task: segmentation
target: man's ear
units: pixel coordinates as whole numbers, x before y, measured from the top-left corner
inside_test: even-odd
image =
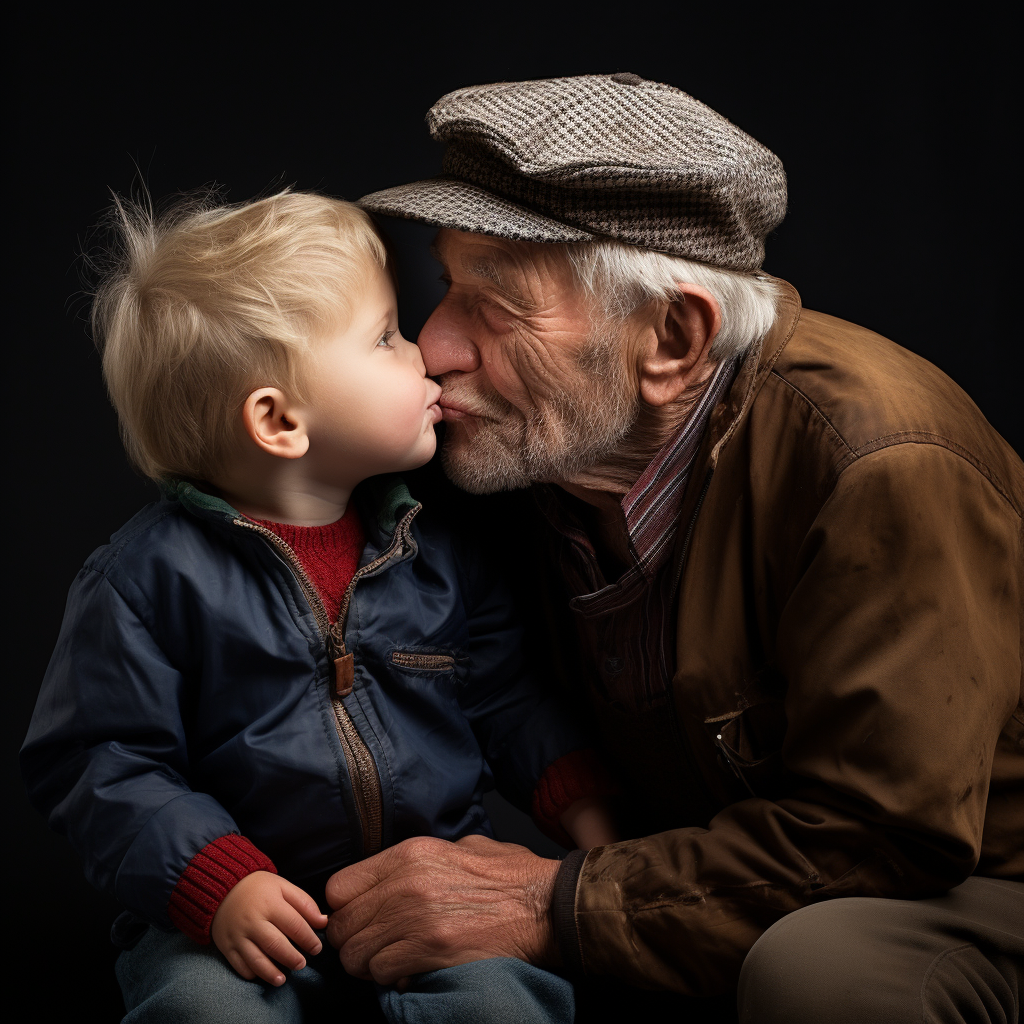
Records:
[[[244,427],[251,440],[262,450],[277,457],[293,459],[305,455],[309,447],[309,438],[305,418],[296,404],[291,402],[279,388],[263,387],[252,391],[244,403],[242,414]]]
[[[702,379],[707,366],[710,347],[721,326],[721,314],[718,302],[710,292],[698,285],[680,282],[677,286],[680,294],[677,300],[660,304],[657,309],[656,318],[648,331],[647,346],[640,363],[640,392],[642,400],[652,406],[664,406],[679,398],[686,389]]]

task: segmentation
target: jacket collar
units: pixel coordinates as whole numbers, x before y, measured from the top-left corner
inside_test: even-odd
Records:
[[[709,464],[713,468],[717,463],[720,452],[747,414],[755,398],[796,328],[802,309],[800,297],[795,288],[783,279],[772,278],[778,290],[776,316],[773,326],[763,338],[754,343],[740,367],[731,389],[711,415],[705,447]]]
[[[412,497],[402,477],[392,474],[368,478],[356,488],[353,494],[367,530],[375,528],[382,536],[389,537],[394,533],[398,523],[408,510],[417,506],[418,502]],[[242,515],[223,499],[202,490],[192,482],[180,479],[165,482],[160,486],[163,493],[169,500],[176,500],[192,514],[198,518],[231,524]]]
[[[673,549],[673,576],[677,581],[684,566],[692,530],[721,452],[749,412],[755,398],[796,328],[802,308],[797,290],[785,280],[773,279],[778,287],[777,311],[773,326],[763,338],[754,343],[741,364],[730,390],[712,413],[705,436],[693,464],[680,511]]]

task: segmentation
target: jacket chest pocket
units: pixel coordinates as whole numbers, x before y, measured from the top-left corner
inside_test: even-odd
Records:
[[[390,660],[391,664],[406,670],[429,673],[441,673],[455,671],[456,659],[453,654],[424,650],[401,650],[397,649],[391,651]]]
[[[719,766],[729,780],[734,790],[740,797],[757,796],[771,799],[785,790],[788,774],[782,763],[781,750],[786,730],[786,716],[782,698],[759,701],[734,714],[723,718],[705,720],[705,727],[716,750]]]
[[[446,716],[452,718],[451,728],[461,728],[462,715],[460,701],[462,686],[461,658],[459,650],[435,646],[414,647],[410,645],[391,648],[385,655],[385,671],[380,682],[392,705],[387,715],[396,716],[408,715],[417,721],[429,723],[428,732],[435,730],[440,720]]]

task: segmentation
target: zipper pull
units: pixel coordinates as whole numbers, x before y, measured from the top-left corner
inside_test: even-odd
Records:
[[[337,697],[344,697],[352,692],[354,680],[354,657],[352,653],[347,653],[334,659],[335,677],[335,692]]]

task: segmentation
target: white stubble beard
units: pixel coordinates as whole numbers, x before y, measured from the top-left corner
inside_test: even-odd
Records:
[[[484,393],[464,387],[461,374],[447,374],[440,378],[445,397],[458,401],[461,393],[475,411],[484,412],[469,425],[460,421],[448,422],[441,458],[446,475],[459,487],[476,495],[523,488],[535,482],[567,483],[593,471],[617,452],[638,418],[639,404],[637,384],[631,380],[620,352],[621,338],[590,338],[577,357],[578,387],[555,395],[541,408],[535,408],[525,415],[495,391]]]

